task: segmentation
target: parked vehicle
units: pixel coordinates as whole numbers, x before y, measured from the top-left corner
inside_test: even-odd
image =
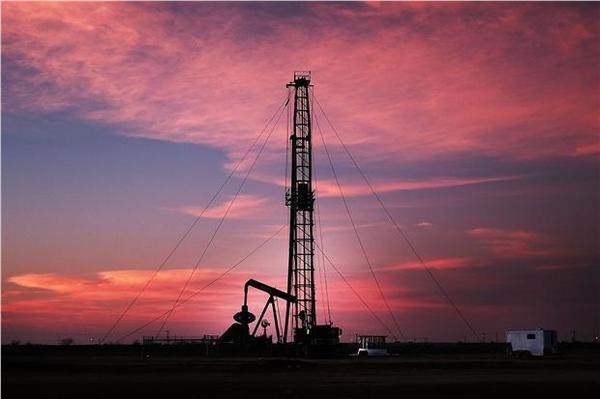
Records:
[[[385,336],[380,336],[360,335],[356,337],[359,344],[359,348],[356,356],[362,357],[367,356],[385,356],[389,355],[389,354],[385,345]]]

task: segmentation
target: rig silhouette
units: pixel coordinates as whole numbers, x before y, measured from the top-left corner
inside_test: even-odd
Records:
[[[396,341],[407,340],[397,321],[394,313],[380,284],[342,189],[333,161],[318,120],[311,109],[316,105],[348,157],[393,227],[435,284],[439,292],[477,340],[482,339],[418,252],[370,182],[314,95],[310,71],[296,71],[292,81],[286,85],[288,92],[285,99],[245,153],[232,169],[227,177],[142,288],[125,308],[98,343],[105,343],[119,324],[195,227],[254,149],[258,149],[234,195],[171,307],[151,320],[112,341],[118,343],[145,329],[155,322],[162,322],[155,335],[142,337],[145,344],[153,344],[183,342],[211,345],[224,344],[241,351],[267,345],[283,348],[281,354],[335,354],[339,349],[342,330],[332,323],[325,267],[326,262],[388,335]],[[188,287],[245,184],[256,163],[273,133],[282,115],[287,109],[289,138],[286,150],[285,204],[289,209],[289,221],[240,260],[201,288],[184,297]],[[289,232],[287,282],[285,290],[273,287],[251,278],[244,286],[244,299],[240,311],[233,316],[234,322],[221,336],[209,335],[202,337],[162,337],[162,332],[174,311],[227,275],[287,227]],[[320,245],[315,242],[315,215],[319,218],[316,194],[313,188],[313,122],[317,129],[335,182],[364,261],[368,268],[394,328],[390,327],[369,305],[324,251],[321,224],[318,219]],[[315,262],[316,249],[320,253],[326,293],[328,316],[325,323],[318,323],[316,307]],[[268,293],[268,298],[258,318],[249,310],[248,297],[250,288]],[[380,345],[387,337],[382,335],[356,336],[357,342]],[[276,342],[265,333],[268,325],[273,325],[276,335]],[[282,319],[279,315],[278,301],[285,302],[285,314]],[[273,324],[264,318],[270,307],[272,311]],[[263,327],[263,335],[257,336],[259,327]],[[293,100],[293,111],[289,106]],[[250,325],[255,322],[252,332]]]
[[[331,324],[318,324],[316,309],[315,264],[314,222],[315,194],[313,186],[312,126],[310,92],[312,85],[310,71],[294,72],[294,80],[286,85],[293,90],[293,122],[289,148],[291,161],[290,176],[290,186],[286,193],[285,203],[289,208],[289,252],[287,282],[287,288],[285,292],[252,279],[247,282],[244,289],[244,303],[240,312],[234,315],[235,322],[221,337],[221,341],[233,341],[237,343],[245,343],[254,338],[267,310],[271,305],[278,343],[288,343],[291,338],[295,344],[301,344],[307,346],[334,346],[338,344],[341,330]],[[247,299],[249,286],[265,292],[270,295],[258,319],[248,309]],[[285,315],[283,333],[280,328],[276,310],[275,297],[285,301]],[[252,334],[248,325],[256,320],[256,324]]]

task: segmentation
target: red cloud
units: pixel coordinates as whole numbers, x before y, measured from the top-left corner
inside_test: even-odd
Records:
[[[6,280],[14,285],[3,291],[2,314],[5,322],[35,329],[80,329],[84,326],[93,326],[94,334],[99,335],[106,331],[110,325],[149,278],[153,272],[149,270],[115,270],[99,272],[90,277],[67,276],[55,274],[27,274],[10,277]],[[177,309],[172,318],[171,325],[184,325],[189,318],[190,309],[195,314],[201,309],[202,319],[210,321],[206,324],[212,327],[226,325],[229,314],[234,312],[240,306],[242,299],[242,289],[245,277],[241,274],[234,272],[225,279],[216,283],[210,289],[206,289]],[[161,272],[128,315],[117,332],[119,333],[150,320],[168,310],[173,304],[177,294],[190,273],[190,269],[175,269]],[[223,273],[224,269],[216,268],[204,268],[197,271],[193,281],[182,298],[187,298]],[[41,290],[48,293],[40,297],[34,293]],[[153,332],[158,326],[152,325],[145,332]]]
[[[2,316],[6,325],[23,329],[57,331],[76,331],[87,330],[87,336],[98,337],[102,335],[152,274],[151,270],[114,270],[100,272],[90,277],[32,273],[10,277],[7,281],[13,285],[3,290]],[[167,326],[180,335],[201,335],[205,333],[221,333],[232,321],[231,316],[238,310],[243,298],[243,286],[248,276],[234,272],[177,309]],[[178,291],[190,273],[190,269],[175,269],[161,272],[131,311],[110,339],[115,339],[161,314],[170,308]],[[337,322],[352,325],[351,320],[358,315],[370,316],[368,311],[343,282],[329,271],[329,294]],[[428,308],[441,308],[445,306],[440,300],[415,297],[411,290],[382,280],[381,285],[388,298],[388,302],[394,311],[401,313],[410,310]],[[351,283],[373,310],[384,319],[389,316],[373,281],[367,273],[350,276]],[[220,268],[198,270],[193,283],[182,298],[187,298],[223,272]],[[250,295],[250,309],[258,313],[266,298],[264,294],[252,291]],[[138,339],[143,334],[154,334],[159,325],[154,324],[128,339]],[[276,287],[282,283],[262,275],[252,275]],[[319,295],[317,303],[320,318],[324,310],[323,296]],[[319,279],[318,290],[325,290]],[[37,294],[41,289],[48,294],[41,296]],[[383,329],[377,324],[375,331]],[[349,313],[342,309],[353,309]]]

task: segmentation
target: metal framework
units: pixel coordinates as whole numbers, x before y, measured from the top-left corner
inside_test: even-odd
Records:
[[[309,96],[311,76],[309,72],[294,72],[294,80],[286,86],[294,89],[294,104],[292,133],[290,137],[291,145],[291,174],[290,187],[286,194],[286,204],[290,209],[289,261],[288,270],[287,292],[298,300],[294,303],[287,302],[284,335],[283,339],[287,341],[290,325],[295,333],[306,334],[317,324],[316,315],[314,273],[314,260],[313,217],[314,195],[312,187],[311,113]]]

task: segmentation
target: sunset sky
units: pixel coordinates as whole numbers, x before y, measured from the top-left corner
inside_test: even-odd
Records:
[[[2,343],[14,340],[50,343],[71,336],[77,343],[96,342],[134,297],[220,185],[288,94],[286,87],[295,70],[311,70],[316,97],[391,212],[475,329],[490,339],[510,328],[557,328],[560,339],[590,339],[600,332],[600,9],[599,3],[91,3],[2,3]],[[385,217],[320,113],[316,112],[370,260],[405,336],[450,341],[474,338]],[[218,276],[287,222],[284,192],[286,133],[285,113],[188,288],[192,292]],[[287,229],[228,275],[176,311],[165,327],[177,335],[222,334],[243,301],[243,283],[250,277],[285,289],[287,266]],[[393,327],[350,225],[319,138],[314,143],[317,185],[325,251],[384,322]],[[246,162],[110,338],[114,339],[169,309],[249,168]],[[326,267],[333,322],[344,330],[343,340],[351,340],[355,333],[387,334],[331,268]],[[317,321],[326,322],[323,278],[317,278]],[[266,297],[253,291],[252,310],[258,314]],[[128,338],[128,342],[156,332],[158,323]]]

